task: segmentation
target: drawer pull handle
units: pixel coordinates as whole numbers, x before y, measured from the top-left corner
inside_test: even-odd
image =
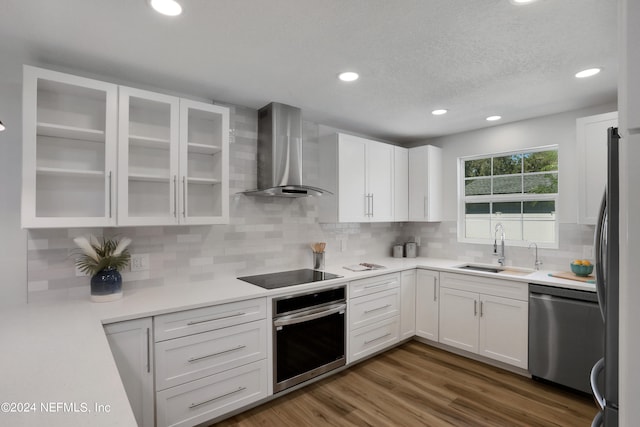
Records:
[[[198,361],[204,359],[232,352],[245,348],[246,348],[246,345],[240,345],[233,348],[228,349],[224,350],[214,353],[202,356],[189,358],[188,361],[190,363]]]
[[[199,403],[192,403],[189,407],[189,409],[193,409],[209,403],[214,401],[234,394],[242,391],[246,390],[246,387],[238,387],[237,389],[220,395]]]
[[[477,300],[474,300],[474,317],[477,316]]]
[[[147,347],[146,351],[147,365],[147,373],[151,373],[151,347],[150,340],[151,342],[150,335],[150,328],[146,328],[146,341]]]
[[[188,322],[187,325],[190,325],[188,326],[219,320],[235,317],[241,316],[247,314],[244,312],[240,312],[232,314],[221,316],[216,317],[203,320],[193,321]]]
[[[389,332],[385,334],[376,338],[374,338],[369,340],[365,340],[364,343],[366,345],[384,338],[391,335],[391,332]]]
[[[433,301],[437,301],[437,281],[435,275],[433,278]]]
[[[365,289],[389,285],[392,285],[396,283],[395,279],[394,281],[390,281],[376,284],[365,285],[364,288]]]
[[[483,301],[480,301],[480,317],[483,317]]]
[[[385,305],[377,308],[366,310],[365,309],[364,314],[366,314],[377,311],[387,308],[392,306],[392,304],[387,304]]]

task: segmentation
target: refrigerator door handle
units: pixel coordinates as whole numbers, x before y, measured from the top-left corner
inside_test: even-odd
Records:
[[[594,365],[591,371],[590,376],[590,383],[593,394],[596,401],[601,409],[604,410],[606,403],[605,399],[598,388],[597,380],[601,372],[603,371],[605,364],[604,358],[600,358]]]
[[[592,421],[591,426],[592,427],[601,427],[604,425],[603,422],[603,412],[598,412]]]
[[[596,284],[596,292],[600,309],[603,319],[605,318],[605,274],[603,262],[603,229],[605,225],[605,220],[607,213],[607,205],[606,207],[607,194],[605,190],[600,207],[596,229],[595,242]]]

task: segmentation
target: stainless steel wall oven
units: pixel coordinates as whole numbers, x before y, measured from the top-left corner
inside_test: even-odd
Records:
[[[346,333],[346,309],[345,286],[273,299],[273,350],[274,394],[324,373],[345,365]]]

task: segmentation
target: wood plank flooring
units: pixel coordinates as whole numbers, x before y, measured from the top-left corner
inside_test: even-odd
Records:
[[[340,373],[217,424],[218,427],[233,426],[245,427],[260,426],[296,427],[317,426],[505,426],[589,426],[597,410],[593,398],[542,383],[414,341],[410,341],[381,355],[363,362]]]

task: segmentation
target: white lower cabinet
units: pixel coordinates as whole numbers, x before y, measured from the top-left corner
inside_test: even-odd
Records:
[[[193,426],[215,418],[233,410],[240,408],[267,396],[267,360],[262,360],[209,376],[161,391],[157,393],[157,426]]]
[[[349,350],[347,363],[351,363],[388,347],[399,342],[400,336],[400,273],[393,273],[354,281],[349,284],[349,301],[348,305],[349,327]]]
[[[403,340],[413,337],[416,333],[416,278],[417,274],[415,269],[401,272],[400,305],[400,339]]]
[[[478,299],[479,295],[476,293],[443,287],[440,287],[440,342],[445,344],[471,352],[477,353],[479,337],[478,326],[479,320],[477,310]]]
[[[397,315],[395,317],[381,321],[365,327],[355,330],[350,333],[350,359],[349,363],[353,362],[382,350],[399,342],[399,320]]]
[[[156,386],[156,412],[157,426],[193,426],[213,419],[266,397],[268,392],[266,298],[254,299],[156,316],[155,320]]]
[[[434,341],[438,341],[439,331],[439,289],[440,273],[436,271],[417,269],[415,296],[415,335]]]
[[[154,379],[152,333],[152,318],[147,318],[133,320],[104,325],[105,333],[137,423],[142,427],[151,427],[155,426],[154,413]]]
[[[440,289],[439,342],[525,369],[528,365],[528,289],[526,284],[507,280],[493,279],[467,275],[443,273]]]
[[[488,295],[480,295],[481,316],[479,336],[479,354],[497,360],[526,369],[528,365],[528,301],[522,301]]]
[[[169,340],[157,343],[155,347],[156,361],[156,389],[161,390],[193,380],[231,368],[266,358],[266,323],[262,321],[256,321],[204,333]]]

